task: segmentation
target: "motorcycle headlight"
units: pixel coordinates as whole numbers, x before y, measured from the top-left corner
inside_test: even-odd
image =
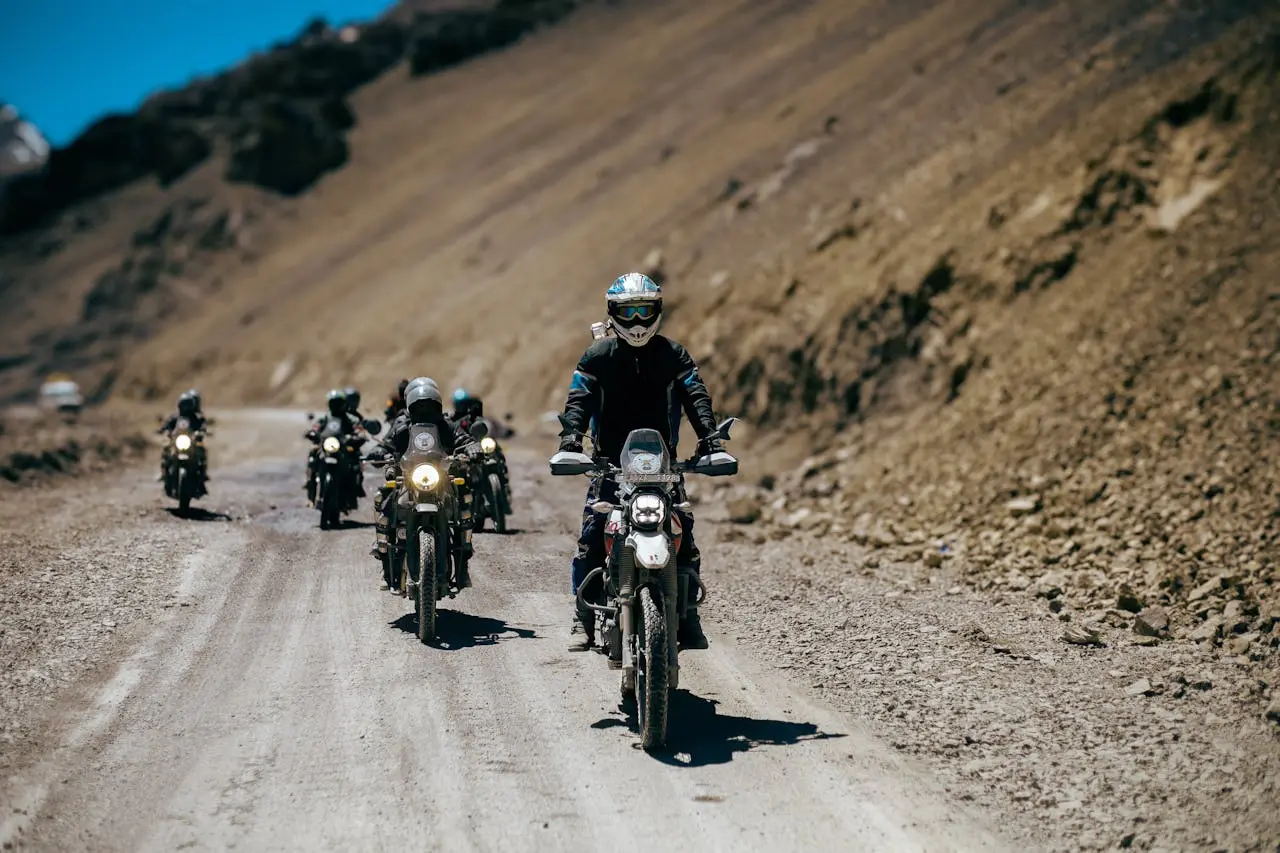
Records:
[[[186,451],[190,449],[192,445],[192,439],[187,435],[183,434],[176,437],[174,441],[175,448],[179,451]]]
[[[632,523],[638,527],[655,527],[665,520],[667,510],[665,501],[660,495],[649,493],[642,493],[635,498],[630,507],[630,515]]]
[[[324,451],[331,454],[336,453],[340,450],[341,443],[337,437],[330,436],[325,438],[322,445]]]
[[[492,438],[486,437],[481,439],[480,444],[481,450],[486,453],[492,453],[496,451],[497,447],[497,442]]]
[[[420,490],[429,490],[435,487],[440,481],[440,472],[433,466],[429,464],[420,464],[413,469],[410,477],[411,481],[416,488]]]

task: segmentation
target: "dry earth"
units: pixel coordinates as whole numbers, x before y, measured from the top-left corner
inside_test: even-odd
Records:
[[[596,2],[506,51],[424,77],[397,66],[351,96],[350,161],[296,199],[222,181],[222,154],[164,189],[144,180],[66,211],[52,228],[5,238],[0,250],[0,312],[6,317],[0,395],[21,400],[45,369],[71,368],[102,396],[157,400],[197,378],[210,404],[309,404],[330,384],[357,381],[372,395],[401,375],[425,371],[478,389],[527,428],[562,399],[565,372],[586,342],[603,284],[625,268],[644,267],[666,279],[669,330],[701,360],[723,411],[745,417],[741,483],[700,493],[716,541],[714,618],[750,652],[783,668],[935,772],[954,800],[979,805],[1018,841],[1054,849],[1277,849],[1280,509],[1280,200],[1280,34],[1273,5],[1261,2],[765,2]],[[28,615],[41,599],[23,591],[62,556],[22,560],[6,542],[6,609]],[[118,658],[91,646],[77,667],[5,690],[51,698],[83,670]],[[7,515],[26,499],[60,505],[62,491],[0,491]],[[156,604],[143,596],[111,619],[145,619]],[[5,704],[36,720],[53,707],[19,698]],[[157,563],[154,590],[174,582]]]

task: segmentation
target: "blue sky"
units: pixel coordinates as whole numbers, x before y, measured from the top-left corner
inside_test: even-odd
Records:
[[[0,102],[9,102],[40,127],[54,145],[65,145],[96,118],[110,111],[130,110],[156,89],[179,87],[192,77],[223,69],[255,50],[296,34],[310,19],[321,15],[334,25],[373,17],[391,5],[391,0],[0,0]]]

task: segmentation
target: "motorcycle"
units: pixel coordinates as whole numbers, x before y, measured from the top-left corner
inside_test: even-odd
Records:
[[[377,435],[381,430],[381,422],[367,419],[361,423],[364,433],[359,431],[344,433],[341,422],[329,417],[321,429],[310,435],[316,445],[309,457],[309,477],[308,496],[314,507],[320,511],[320,529],[325,530],[339,527],[342,514],[352,512],[358,507],[357,486],[363,476],[359,451],[369,435]]]
[[[635,700],[642,748],[650,752],[666,742],[670,690],[678,688],[679,676],[677,629],[687,606],[700,604],[705,597],[705,587],[689,588],[691,576],[677,572],[676,558],[684,531],[674,510],[689,511],[688,501],[678,501],[683,475],[728,476],[738,473],[738,461],[725,451],[696,456],[684,462],[673,461],[659,432],[649,428],[630,432],[616,466],[601,458],[561,450],[549,460],[552,476],[585,475],[617,483],[617,504],[601,500],[590,505],[593,511],[609,515],[605,530],[606,563],[590,571],[579,588],[578,605],[596,613],[610,662],[620,661],[622,699]],[[727,441],[735,418],[723,421],[708,438]]]
[[[408,449],[398,463],[388,466],[387,483],[394,483],[394,493],[386,498],[394,502],[395,543],[388,543],[388,556],[384,564],[384,573],[389,587],[414,598],[418,622],[418,639],[425,644],[436,639],[437,603],[444,598],[456,596],[458,574],[466,570],[470,557],[468,532],[471,526],[470,512],[460,492],[467,480],[455,472],[465,460],[442,453],[438,429],[432,424],[410,426]]]
[[[189,511],[191,501],[205,495],[205,453],[203,442],[207,432],[193,429],[190,420],[179,417],[170,433],[162,457],[163,482],[166,496],[177,500],[179,513],[185,516]]]
[[[501,446],[491,434],[487,421],[480,419],[475,422],[469,430],[480,446],[483,455],[474,462],[472,467],[474,504],[474,531],[482,532],[487,521],[492,520],[495,532],[502,534],[507,533],[507,519],[511,512],[511,496],[508,466]]]

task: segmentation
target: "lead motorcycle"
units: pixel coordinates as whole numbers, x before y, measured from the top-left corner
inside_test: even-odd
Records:
[[[163,482],[166,496],[177,500],[179,513],[185,516],[189,511],[191,501],[205,495],[205,450],[203,444],[207,432],[194,429],[187,418],[179,418],[170,433],[162,457]]]
[[[474,528],[477,533],[483,531],[487,521],[492,520],[495,532],[502,534],[507,533],[507,521],[511,511],[511,492],[508,466],[501,446],[492,435],[487,421],[480,419],[471,426],[470,433],[478,442],[482,455],[473,462],[471,471],[473,479]]]
[[[371,463],[386,465],[385,480],[378,498],[381,510],[378,525],[377,546],[387,587],[415,599],[419,640],[427,644],[437,637],[437,605],[444,597],[454,597],[460,590],[457,581],[459,571],[465,571],[470,558],[471,513],[460,491],[467,480],[458,474],[466,460],[442,453],[438,428],[430,424],[410,426],[408,449],[400,459],[370,458]]]
[[[650,752],[665,745],[670,691],[679,687],[677,628],[687,606],[704,600],[706,588],[689,589],[688,576],[677,572],[676,559],[683,531],[674,509],[685,511],[691,506],[680,499],[682,475],[728,476],[738,473],[738,460],[722,451],[674,462],[659,432],[650,428],[631,431],[615,466],[606,459],[561,450],[549,460],[553,476],[585,475],[615,481],[619,503],[598,500],[591,507],[594,512],[609,514],[605,530],[605,564],[590,571],[579,588],[578,604],[598,614],[597,623],[611,661],[621,660],[623,699],[636,702],[641,746]],[[709,438],[727,441],[735,418],[723,421]]]

